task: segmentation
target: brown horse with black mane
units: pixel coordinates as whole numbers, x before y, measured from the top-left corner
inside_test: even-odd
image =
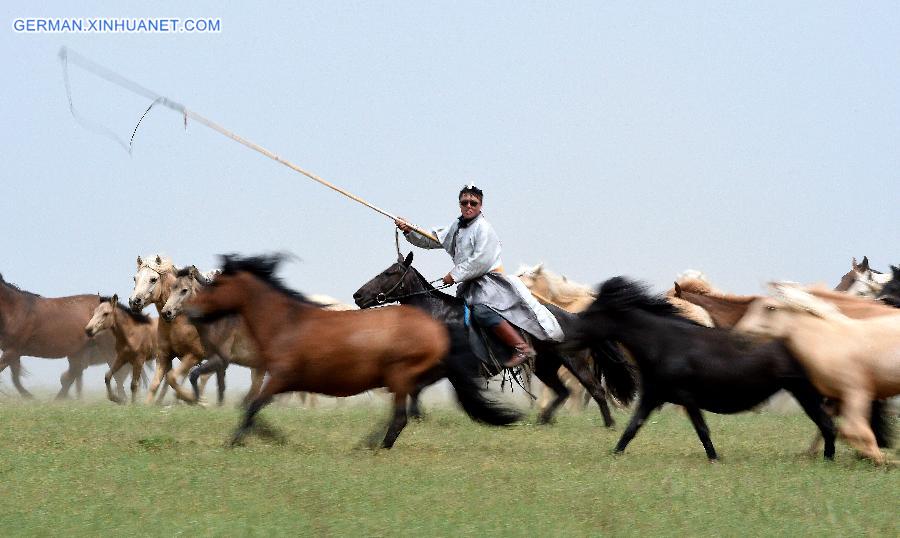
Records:
[[[519,414],[486,400],[476,382],[478,359],[460,351],[467,348],[455,344],[446,326],[416,308],[403,306],[359,311],[328,311],[287,287],[273,274],[283,256],[275,255],[243,258],[224,255],[222,272],[210,286],[200,289],[185,305],[185,310],[194,320],[209,321],[235,312],[242,317],[269,375],[259,393],[248,406],[242,423],[232,438],[235,445],[253,428],[255,415],[279,393],[298,391],[316,392],[333,396],[348,396],[384,386],[394,395],[394,414],[380,445],[389,449],[407,422],[406,398],[420,381],[441,365],[446,367],[460,403],[471,418],[493,425],[509,424],[519,418]],[[373,448],[381,436],[378,430],[369,439],[368,445]]]
[[[103,335],[95,340],[89,339],[84,331],[85,324],[89,321],[95,308],[101,302],[98,295],[79,295],[55,298],[46,298],[25,290],[5,281],[0,274],[0,350],[0,373],[8,366],[11,371],[13,384],[23,397],[32,398],[31,394],[22,385],[20,379],[21,366],[20,357],[25,356],[44,358],[68,358],[69,367],[60,378],[62,386],[56,398],[64,398],[74,381],[80,395],[80,379],[83,372],[88,366],[98,364],[112,364],[116,357],[113,335]],[[120,393],[124,395],[122,385],[127,373],[125,369],[115,373]]]

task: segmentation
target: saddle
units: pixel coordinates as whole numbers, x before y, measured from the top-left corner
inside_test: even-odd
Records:
[[[514,351],[493,334],[490,330],[477,324],[467,305],[464,305],[464,322],[471,350],[480,361],[486,377],[493,377],[504,371],[503,364]],[[525,340],[531,345],[533,340],[531,336],[520,328],[516,327]]]

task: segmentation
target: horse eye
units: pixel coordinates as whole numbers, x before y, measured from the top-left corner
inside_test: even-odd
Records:
[[[152,283],[156,283],[157,282],[157,278],[151,278],[150,282]]]
[[[186,289],[182,289],[181,292],[182,295],[187,293],[188,290],[185,288]]]
[[[136,276],[134,276],[133,279],[134,282],[136,282]]]

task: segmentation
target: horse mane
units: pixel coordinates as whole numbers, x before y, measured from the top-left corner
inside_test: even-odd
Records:
[[[426,290],[430,290],[434,293],[425,295],[437,295],[442,296],[454,302],[462,303],[462,300],[455,296],[446,293],[436,288],[428,281],[425,278],[414,266],[410,265],[409,268]]]
[[[825,299],[815,296],[799,286],[788,283],[771,283],[770,286],[776,299],[790,308],[794,310],[806,312],[823,319],[832,320],[845,320],[849,318],[842,313],[837,305]]]
[[[558,274],[545,268],[543,262],[531,267],[523,265],[515,272],[514,276],[519,277],[526,276],[531,278],[535,278],[541,276],[546,280],[551,296],[550,298],[560,302],[567,303],[580,299],[586,296],[595,296],[590,286],[569,280],[565,275]]]
[[[150,323],[151,319],[150,317],[142,313],[133,311],[120,302],[116,302],[116,307],[119,311],[128,315],[134,321],[141,324],[146,324]],[[112,297],[108,296],[100,296],[98,300],[102,303],[111,301]]]
[[[191,266],[187,266],[179,269],[178,268],[176,272],[175,273],[176,278],[180,278],[191,275]]]
[[[696,278],[683,278],[679,277],[676,281],[682,290],[686,292],[704,295],[708,295],[712,294],[716,291],[707,280]]]
[[[174,263],[170,257],[157,253],[145,257],[141,257],[142,265],[150,268],[160,273],[173,272],[180,270],[174,265]],[[160,259],[160,263],[155,262],[158,257]]]
[[[16,285],[7,281],[3,277],[0,273],[0,283],[6,287],[16,292],[29,296],[37,298],[41,298],[42,296],[33,292],[26,290],[22,289]]]
[[[266,283],[280,293],[292,299],[305,305],[321,308],[320,304],[309,300],[305,295],[286,286],[282,280],[275,275],[276,267],[288,256],[281,253],[276,254],[242,257],[235,254],[222,255],[222,275],[233,275],[239,272],[246,272],[251,274]]]
[[[627,311],[640,310],[658,316],[685,322],[694,323],[680,315],[680,310],[662,295],[651,294],[647,285],[621,276],[617,276],[609,279],[600,285],[596,299],[587,312],[599,310]]]

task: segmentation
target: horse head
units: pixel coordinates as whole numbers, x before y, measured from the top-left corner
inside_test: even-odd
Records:
[[[135,283],[133,291],[128,302],[132,310],[138,312],[151,303],[160,301],[164,296],[163,284],[164,276],[175,271],[175,267],[170,258],[157,254],[147,258],[137,257],[137,271],[133,278]]]
[[[354,301],[358,307],[365,308],[394,301],[390,298],[408,292],[417,274],[412,265],[414,255],[412,251],[404,258],[398,257],[398,261],[368,281],[353,294]]]

